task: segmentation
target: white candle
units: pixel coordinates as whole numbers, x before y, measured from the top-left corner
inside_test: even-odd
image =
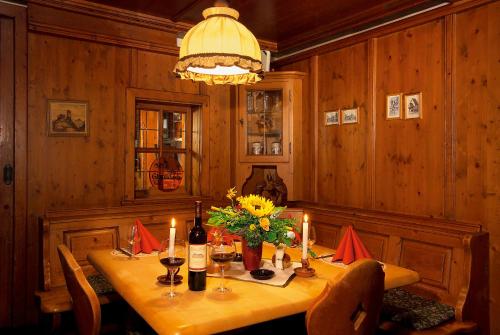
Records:
[[[168,256],[170,257],[174,257],[175,255],[174,249],[175,245],[175,238],[176,232],[175,225],[176,223],[175,218],[172,218],[171,223],[170,234],[169,243]]]
[[[308,243],[308,228],[309,230],[308,222],[308,218],[307,214],[305,215],[304,216],[303,226],[302,228],[303,232],[302,241],[302,259],[307,259]]]

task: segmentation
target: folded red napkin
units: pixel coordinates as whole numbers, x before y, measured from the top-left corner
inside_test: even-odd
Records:
[[[135,254],[141,252],[149,254],[154,250],[160,250],[160,244],[156,238],[145,228],[141,221],[137,219],[135,223],[137,227],[138,234],[135,238],[136,242],[134,245],[133,252]]]
[[[347,230],[337,248],[336,253],[333,257],[332,261],[342,260],[343,264],[349,264],[356,260],[364,258],[373,258],[368,251],[357,234],[350,225]]]

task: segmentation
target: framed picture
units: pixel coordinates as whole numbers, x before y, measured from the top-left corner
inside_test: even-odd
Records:
[[[386,119],[401,119],[402,117],[402,95],[403,94],[400,93],[396,94],[390,94],[386,96]]]
[[[352,109],[348,109],[342,110],[342,119],[341,123],[344,124],[351,124],[358,123],[358,108],[350,108]]]
[[[331,111],[325,112],[325,124],[326,126],[335,125],[340,125],[340,110],[334,110],[336,111]]]
[[[89,136],[88,111],[88,102],[78,101],[64,101],[48,100],[48,136]]]
[[[422,94],[420,93],[417,93],[413,94],[409,94],[405,95],[405,119],[409,119],[422,118]]]

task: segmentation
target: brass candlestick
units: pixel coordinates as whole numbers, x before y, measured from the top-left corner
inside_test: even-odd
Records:
[[[307,258],[301,260],[302,267],[295,268],[294,271],[297,276],[304,277],[310,277],[314,275],[315,274],[315,270],[313,268],[309,267],[309,262]]]

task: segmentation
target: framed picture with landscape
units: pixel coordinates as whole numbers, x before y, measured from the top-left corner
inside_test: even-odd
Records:
[[[342,117],[341,124],[353,124],[358,123],[358,109],[357,107],[355,108],[346,109],[342,110]]]
[[[48,100],[48,136],[89,136],[88,111],[88,102],[82,101],[70,101]]]
[[[326,126],[335,125],[339,125],[340,123],[340,110],[335,110],[333,111],[329,111],[325,112],[325,124]]]

